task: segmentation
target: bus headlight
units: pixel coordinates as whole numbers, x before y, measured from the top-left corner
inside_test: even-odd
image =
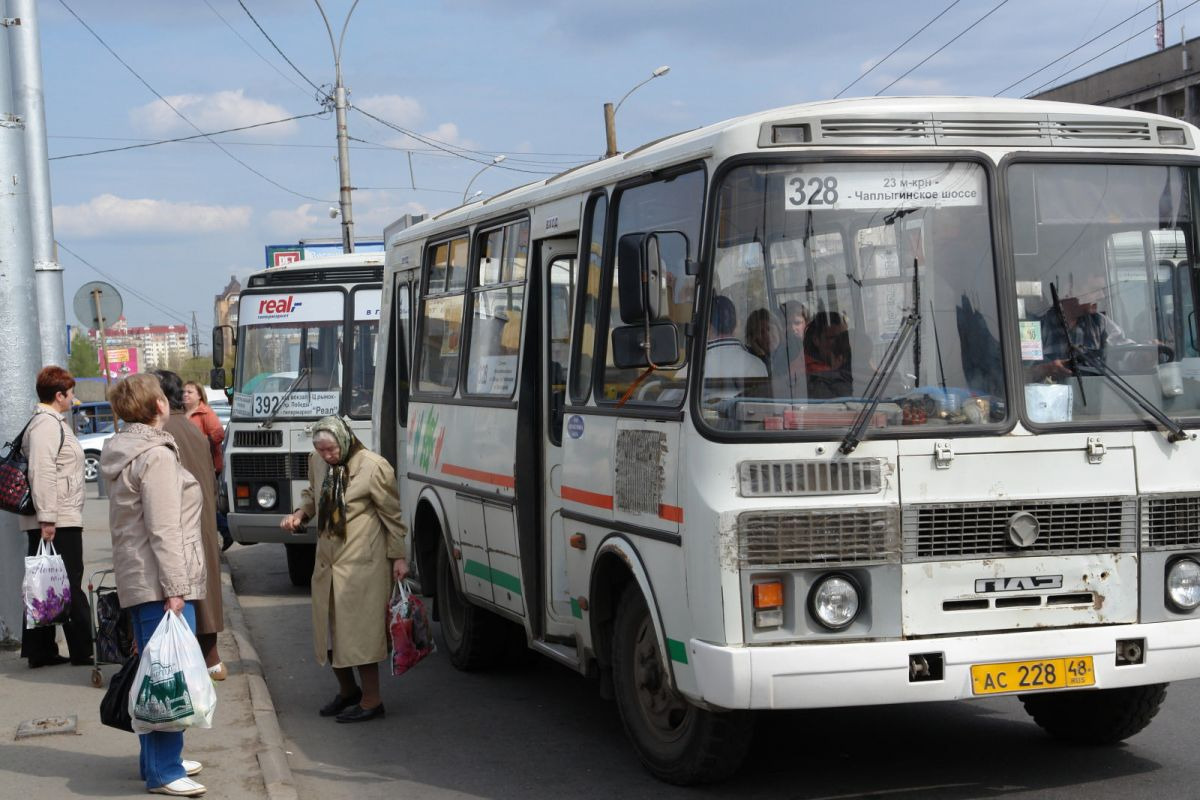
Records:
[[[1167,596],[1170,602],[1177,610],[1187,612],[1195,610],[1200,604],[1200,563],[1190,558],[1182,558],[1174,561],[1168,568],[1166,579]]]
[[[860,608],[860,593],[857,584],[848,576],[841,574],[831,574],[820,579],[812,588],[809,598],[809,610],[814,619],[823,626],[833,631],[842,630],[851,624],[857,616]]]
[[[274,487],[267,485],[259,488],[256,495],[256,501],[259,507],[265,510],[269,510],[275,506],[278,498],[276,490]]]

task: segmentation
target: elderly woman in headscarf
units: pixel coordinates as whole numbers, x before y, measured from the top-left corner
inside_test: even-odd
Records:
[[[380,690],[378,663],[387,657],[387,608],[394,581],[400,581],[409,573],[405,553],[405,530],[392,465],[362,444],[341,418],[331,416],[321,419],[312,429],[313,454],[309,458],[309,486],[302,492],[303,505],[280,522],[283,529],[296,532],[312,518],[317,520],[318,539],[312,583],[312,615],[316,661],[323,665],[329,660],[339,684],[338,694],[318,712],[323,716],[335,716],[338,723],[361,722],[385,716]],[[354,668],[358,670],[361,687],[355,682]]]

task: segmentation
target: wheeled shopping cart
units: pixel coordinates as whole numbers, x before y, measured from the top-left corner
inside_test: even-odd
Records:
[[[87,587],[93,616],[93,670],[91,676],[91,684],[98,688],[104,687],[104,679],[100,668],[101,664],[123,664],[133,652],[133,636],[129,615],[120,607],[112,569],[102,569],[91,574]]]

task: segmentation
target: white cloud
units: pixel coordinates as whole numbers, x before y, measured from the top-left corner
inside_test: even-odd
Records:
[[[291,209],[279,209],[268,212],[265,218],[265,227],[270,234],[282,241],[294,241],[314,235],[328,236],[337,234],[338,221],[330,218],[328,212],[328,206],[305,203]]]
[[[291,209],[278,209],[266,213],[264,226],[268,235],[279,241],[294,241],[304,238],[341,236],[341,218],[330,218],[328,205],[306,203]],[[427,207],[417,202],[396,203],[388,192],[362,190],[354,193],[354,219],[355,235],[357,239],[380,237],[384,227],[405,214],[419,214],[428,213]]]
[[[214,131],[274,121],[293,115],[281,106],[245,96],[242,88],[206,94],[190,94],[167,96],[167,101],[203,131]],[[139,129],[155,135],[168,135],[180,132],[190,133],[194,130],[163,102],[156,100],[131,110],[130,117],[133,124]],[[294,133],[299,128],[295,121],[245,131],[245,135],[277,137]]]
[[[417,99],[398,95],[374,95],[351,100],[353,105],[376,116],[402,127],[411,127],[419,123],[424,118],[425,113]]]
[[[452,145],[464,148],[476,148],[477,146],[474,141],[460,136],[458,126],[454,123],[450,122],[440,123],[435,130],[427,132],[424,135],[440,143]]]
[[[225,232],[247,228],[252,212],[249,206],[219,206],[149,199],[128,199],[109,194],[102,194],[81,205],[55,205],[53,212],[55,230],[64,234],[87,237],[102,237],[133,234],[168,235]]]

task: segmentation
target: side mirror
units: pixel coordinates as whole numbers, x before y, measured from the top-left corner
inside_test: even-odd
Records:
[[[638,325],[623,326],[613,329],[611,335],[613,364],[621,369],[648,367],[652,363],[658,365],[676,364],[679,359],[679,350],[676,326],[669,321],[646,326]]]
[[[210,373],[210,387],[215,390],[226,390],[226,374],[224,368],[213,368]]]
[[[678,231],[659,231],[647,234],[642,233],[628,234],[619,238],[617,250],[620,316],[623,322],[629,324],[657,320],[661,315],[662,298],[672,289],[670,278],[689,274],[687,237]]]
[[[212,358],[214,367],[224,367],[224,326],[215,326],[212,332]],[[215,386],[212,388],[224,388]]]

